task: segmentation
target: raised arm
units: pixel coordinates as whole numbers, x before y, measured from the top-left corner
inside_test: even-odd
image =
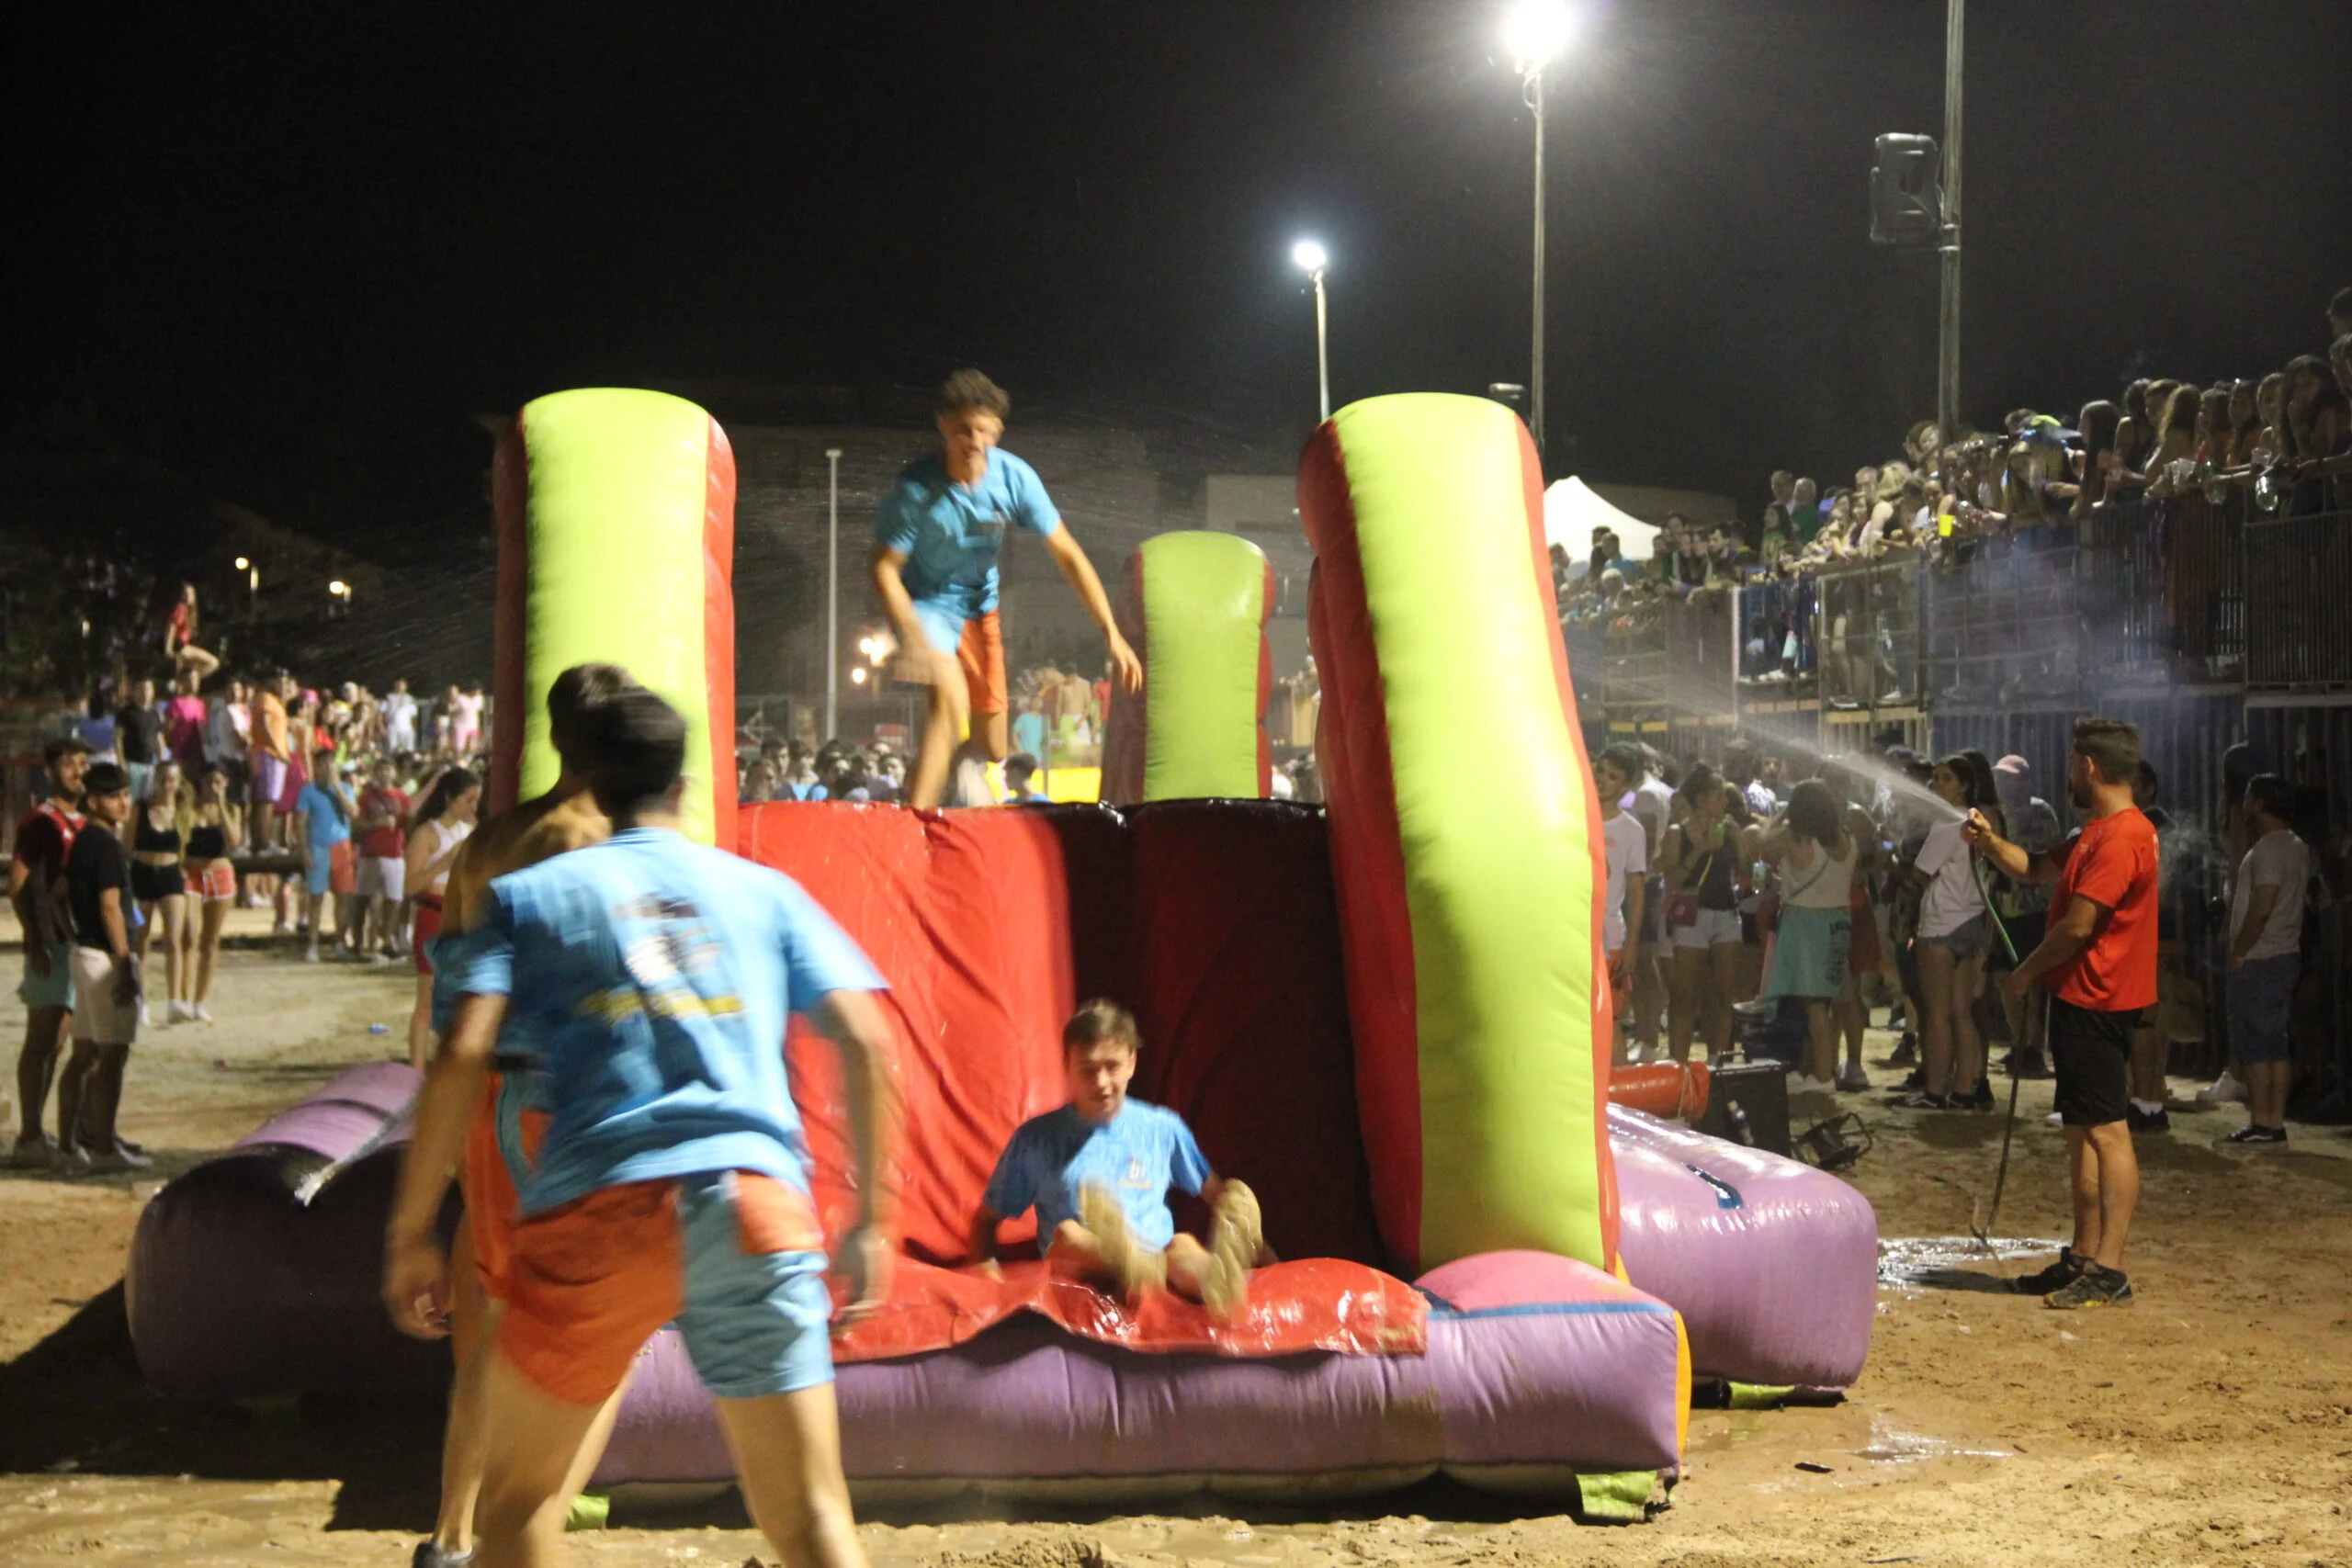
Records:
[[[1997,835],[1981,810],[1971,809],[1962,832],[1970,845],[1977,849],[1994,867],[2019,884],[2055,884],[2060,872],[2055,862],[2047,856],[2036,857],[2021,847]]]

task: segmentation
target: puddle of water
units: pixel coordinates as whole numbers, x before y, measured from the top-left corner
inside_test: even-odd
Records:
[[[1970,1448],[1928,1436],[1898,1431],[1880,1417],[1872,1417],[1871,1445],[1856,1450],[1857,1457],[1877,1463],[1900,1464],[1950,1457],[1978,1457],[1999,1458],[2014,1457],[2008,1450]]]
[[[2063,1244],[2057,1240],[1994,1237],[1981,1244],[1973,1235],[1882,1239],[1879,1246],[1878,1281],[1883,1285],[1904,1289],[1921,1289],[1934,1284],[1939,1274],[2058,1251]]]

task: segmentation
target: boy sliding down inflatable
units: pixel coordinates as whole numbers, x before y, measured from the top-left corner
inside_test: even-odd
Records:
[[[968,754],[1001,761],[1009,752],[1007,684],[1000,622],[998,557],[1009,525],[1035,533],[1105,637],[1120,689],[1131,694],[1142,689],[1142,665],[1119,632],[1100,580],[1083,551],[1073,540],[1034,468],[998,446],[1011,403],[1005,392],[977,369],[953,373],[939,389],[934,414],[943,449],[905,468],[878,505],[872,568],[875,584],[914,676],[929,684],[928,716],[906,799],[917,808],[939,807],[968,722]]]
[[[970,1237],[971,1253],[985,1266],[994,1267],[999,1224],[1035,1208],[1040,1253],[1072,1269],[1083,1279],[1130,1299],[1145,1289],[1165,1287],[1227,1317],[1246,1301],[1250,1269],[1275,1259],[1264,1248],[1259,1204],[1246,1184],[1216,1177],[1182,1119],[1173,1111],[1126,1098],[1140,1043],[1133,1015],[1111,1001],[1098,998],[1082,1006],[1064,1029],[1064,1063],[1070,1100],[1063,1108],[1032,1119],[1016,1130],[984,1190]],[[1207,1200],[1214,1215],[1209,1247],[1176,1231],[1165,1195],[1171,1185]]]

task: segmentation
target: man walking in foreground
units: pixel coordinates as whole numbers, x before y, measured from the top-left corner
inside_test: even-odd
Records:
[[[2128,1120],[2131,1049],[2139,1012],[2157,1000],[2158,851],[2154,828],[2132,802],[2142,750],[2137,728],[2120,720],[2091,716],[2075,723],[2068,773],[2069,795],[2086,825],[2054,851],[2037,857],[1994,833],[1982,812],[1970,811],[1965,836],[2011,879],[2055,885],[2043,940],[2004,980],[2009,995],[2021,998],[2036,984],[2051,992],[2046,1038],[2056,1079],[2055,1101],[2067,1141],[2075,1222],[2073,1241],[2052,1266],[2015,1283],[2020,1292],[2043,1295],[2047,1306],[2061,1310],[2129,1304],[2133,1294],[2121,1263],[2141,1181]]]
[[[590,784],[615,837],[494,881],[482,925],[443,950],[454,966],[459,1010],[422,1089],[386,1243],[383,1299],[399,1326],[419,1337],[437,1337],[448,1283],[436,1233],[438,1211],[504,1016],[511,1008],[542,1050],[552,1121],[520,1197],[508,1303],[491,1351],[479,1568],[513,1568],[560,1561],[566,1483],[601,1448],[600,1411],[650,1334],[673,1320],[718,1408],[750,1512],[787,1563],[864,1568],[840,1457],[828,1331],[825,1240],[809,1194],[807,1147],[783,1055],[786,1014],[801,1012],[842,1048],[860,1212],[835,1255],[856,1314],[885,1297],[890,1254],[878,1214],[887,1030],[874,995],[884,984],[859,949],[799,887],[782,875],[681,838],[675,828],[685,722],[654,694],[632,688],[598,713]]]

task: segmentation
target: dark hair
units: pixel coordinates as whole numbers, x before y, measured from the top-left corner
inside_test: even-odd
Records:
[[[663,801],[679,778],[684,763],[687,728],[684,717],[654,692],[633,685],[613,695],[585,716],[583,739],[590,756],[588,781],[598,807],[616,822],[629,820]]]
[[[1693,762],[1681,780],[1679,791],[1688,802],[1695,803],[1702,796],[1722,793],[1724,786],[1722,779],[1712,767],[1702,761]]]
[[[1833,848],[1842,829],[1838,802],[1827,784],[1817,779],[1808,779],[1794,785],[1782,819],[1792,836],[1812,839],[1826,850]]]
[[[614,664],[590,662],[572,666],[560,672],[549,685],[547,701],[550,742],[561,761],[582,773],[589,770],[594,759],[582,751],[591,728],[582,725],[591,714],[637,684],[625,670]]]
[[[314,765],[320,757],[334,758],[336,754],[336,748],[331,745],[314,746],[311,753],[311,760]],[[313,770],[314,775],[317,771],[314,766]]]
[[[2127,416],[2144,422],[2147,415],[2147,396],[2153,383],[2146,378],[2134,379],[2129,384],[2122,396],[2122,412]]]
[[[84,778],[84,795],[85,799],[129,793],[131,787],[129,772],[119,763],[101,761],[93,764]]]
[[[1595,761],[1607,762],[1621,771],[1631,784],[1638,784],[1647,773],[1646,761],[1638,746],[1629,741],[1616,741],[1604,747]]]
[[[44,765],[51,771],[61,760],[69,755],[91,755],[93,748],[77,734],[51,739],[43,749]]]
[[[2296,807],[2296,788],[2275,773],[2257,773],[2246,782],[2246,808],[2250,811],[2266,811],[2284,823]]]
[[[435,781],[412,816],[410,822],[412,829],[437,821],[454,800],[468,790],[478,787],[480,782],[470,771],[460,767],[454,767],[444,772]]]
[[[978,410],[992,413],[1001,420],[1010,417],[1010,396],[982,372],[975,368],[962,368],[953,372],[939,385],[934,400],[934,413],[948,414]]]
[[[1038,760],[1025,751],[1016,751],[1008,756],[1002,763],[1003,773],[1008,786],[1013,786],[1016,773],[1023,783],[1038,770]]]
[[[2120,719],[2094,716],[2077,719],[2073,726],[2071,750],[2087,758],[2100,781],[2111,785],[2132,783],[2142,760],[2141,737],[2136,726]]]
[[[1136,1020],[1128,1010],[1108,998],[1095,998],[1080,1005],[1066,1024],[1061,1037],[1065,1054],[1083,1050],[1106,1040],[1124,1043],[1132,1054],[1140,1050],[1140,1032]]]

